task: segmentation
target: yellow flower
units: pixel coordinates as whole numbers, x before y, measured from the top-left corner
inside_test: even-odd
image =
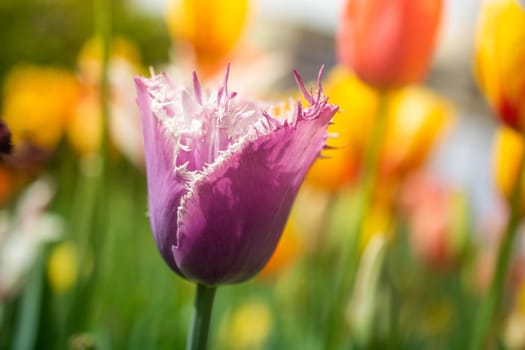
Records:
[[[102,131],[103,127],[99,100],[98,95],[98,90],[92,89],[85,89],[84,93],[75,106],[72,112],[68,125],[67,132],[69,141],[76,151],[80,154],[87,154],[94,153],[98,150],[101,143]]]
[[[196,60],[204,75],[210,74],[224,63],[238,42],[244,28],[248,11],[248,0],[224,0],[220,1],[208,0],[170,0],[168,4],[167,19],[169,29],[174,39],[188,45],[195,55]],[[179,46],[182,51],[185,46]]]
[[[264,343],[271,331],[273,326],[273,318],[267,304],[258,300],[252,300],[245,303],[235,310],[231,316],[226,318],[223,322],[220,331],[220,339],[227,349],[239,350],[243,349],[248,350],[254,350],[263,348]]]
[[[102,67],[102,47],[100,39],[101,38],[95,37],[87,41],[80,50],[77,61],[77,65],[81,76],[89,83],[96,85],[98,84],[100,78]],[[113,65],[115,61],[121,60],[126,62],[136,68],[137,72],[141,70],[140,63],[141,60],[139,51],[133,43],[122,37],[115,37],[111,44],[111,50],[110,65]]]
[[[382,149],[381,162],[381,169],[384,175],[390,175],[394,174],[403,175],[419,167],[428,157],[431,150],[452,120],[452,108],[443,98],[422,87],[408,87],[394,93],[390,98],[387,127]]]
[[[495,180],[496,186],[506,198],[510,199],[511,192],[515,184],[518,173],[519,160],[523,156],[524,144],[523,138],[519,133],[508,127],[502,127],[497,131],[494,144],[493,155],[493,175]],[[525,187],[523,187],[522,194],[522,203],[525,204]]]
[[[325,158],[319,159],[315,162],[307,176],[307,180],[313,184],[331,191],[336,191],[352,182],[358,173],[362,158],[372,127],[377,106],[377,93],[342,67],[336,67],[330,71],[325,84],[325,93],[330,99],[330,103],[340,106],[340,112],[335,115],[333,123],[327,131],[333,134],[334,138],[328,140],[327,144],[336,149],[323,151]]]
[[[524,68],[525,64],[525,9],[515,0],[486,0],[482,6],[477,28],[476,43],[476,74],[481,89],[498,117],[506,124],[511,127],[524,132],[525,126],[525,80]]]
[[[13,143],[16,145],[24,142],[28,142],[48,150],[54,149],[60,140],[71,109],[79,95],[80,87],[74,75],[67,71],[55,68],[47,68],[35,66],[19,66],[12,69],[7,76],[4,88],[4,99],[3,118],[8,125],[13,135]]]
[[[69,242],[64,242],[53,248],[50,254],[47,265],[47,275],[51,288],[57,293],[62,293],[68,290],[76,280],[78,271],[77,260],[77,253],[74,245]]]
[[[331,191],[336,191],[345,185],[351,184],[360,170],[373,125],[377,117],[376,113],[379,99],[378,93],[341,68],[336,66],[328,76],[326,84],[326,95],[330,97],[330,102],[340,106],[341,112],[335,115],[334,124],[327,130],[335,134],[335,138],[328,141],[328,145],[336,148],[322,152],[328,158],[316,160],[307,178],[309,182]],[[398,179],[421,166],[428,157],[431,150],[452,120],[452,108],[445,99],[422,87],[414,86],[398,90],[387,96],[387,123],[380,156],[380,172],[384,180]]]
[[[142,139],[139,116],[134,99],[135,93],[132,81],[133,76],[142,71],[140,64],[140,57],[138,49],[128,40],[118,37],[113,40],[109,65],[110,92],[110,111],[109,130],[112,143],[136,164],[140,164],[142,160]],[[69,142],[78,153],[82,155],[92,154],[98,151],[102,141],[103,123],[100,105],[100,91],[98,86],[102,67],[101,63],[102,55],[100,39],[94,38],[85,43],[79,54],[78,61],[79,74],[82,84],[82,93],[71,113],[67,128],[67,134]]]

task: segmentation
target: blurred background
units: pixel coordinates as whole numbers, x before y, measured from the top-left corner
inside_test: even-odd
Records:
[[[219,287],[212,322],[210,349],[346,349],[350,348],[465,349],[479,303],[491,279],[497,245],[508,216],[506,201],[497,189],[506,180],[507,165],[515,163],[513,137],[499,131],[499,143],[494,147],[494,137],[499,127],[477,86],[474,70],[474,41],[480,1],[445,1],[435,52],[424,81],[406,87],[390,95],[386,130],[379,157],[378,177],[365,210],[359,206],[359,177],[374,119],[378,94],[338,62],[335,39],[344,5],[344,0],[243,1],[111,0],[111,44],[108,73],[109,85],[107,121],[100,95],[104,40],[96,33],[101,10],[88,0],[1,0],[0,5],[0,117],[12,132],[13,152],[0,159],[0,349],[183,349],[193,301],[194,286],[175,275],[159,256],[149,228],[141,129],[133,76],[167,71],[180,83],[191,82],[191,71],[196,70],[206,86],[215,87],[222,78],[226,62],[231,62],[230,86],[237,91],[269,102],[300,97],[291,72],[295,67],[306,80],[314,80],[321,65],[325,64],[324,89],[331,102],[342,108],[329,132],[339,135],[328,143],[337,147],[315,163],[301,190],[276,252],[260,275],[243,285]],[[525,350],[525,318],[524,241],[520,232],[503,310],[498,316],[501,331],[492,335],[499,347]],[[362,222],[357,233],[354,222]]]

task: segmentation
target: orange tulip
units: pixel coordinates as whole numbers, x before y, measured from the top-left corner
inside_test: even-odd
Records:
[[[525,76],[523,68],[525,64],[525,9],[515,0],[491,0],[485,2],[482,8],[478,24],[476,40],[476,73],[480,88],[485,95],[491,106],[501,120],[510,127],[525,133]]]
[[[337,49],[340,62],[350,68],[364,81],[376,87],[384,89],[402,86],[422,79],[426,71],[433,49],[442,12],[443,0],[348,0],[343,11],[337,37]]]

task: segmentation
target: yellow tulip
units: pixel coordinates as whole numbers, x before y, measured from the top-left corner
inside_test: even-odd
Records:
[[[452,109],[449,103],[441,97],[422,87],[408,87],[394,93],[389,99],[389,111],[386,132],[381,154],[381,168],[383,175],[404,175],[409,172],[420,167],[423,162],[427,159],[434,146],[452,120]]]
[[[340,106],[341,112],[336,114],[333,125],[327,131],[336,134],[334,139],[328,139],[328,144],[336,148],[322,152],[326,159],[318,159],[306,177],[309,182],[331,191],[336,191],[345,185],[351,184],[360,170],[373,125],[377,117],[376,113],[379,99],[378,93],[363,83],[342,68],[336,66],[327,77],[325,91],[331,102]],[[380,170],[383,180],[398,179],[421,166],[452,120],[452,107],[445,99],[422,87],[412,86],[395,91],[387,96],[386,129],[380,154]]]
[[[339,106],[341,110],[334,117],[333,124],[328,128],[328,132],[333,134],[333,138],[329,139],[327,144],[335,149],[323,151],[324,158],[318,159],[311,168],[306,179],[313,184],[331,191],[336,191],[354,180],[359,170],[366,145],[372,129],[378,101],[377,93],[342,67],[335,67],[329,74],[325,83],[325,94],[329,96],[330,102]]]
[[[122,139],[131,138],[131,150],[130,158],[142,158],[141,143],[140,122],[137,109],[133,108],[135,99],[129,97],[134,95],[134,90],[127,92],[127,86],[132,87],[132,76],[142,71],[139,52],[133,43],[121,37],[116,37],[112,42],[109,66],[109,75],[111,87],[110,102],[111,118],[109,122],[111,139],[123,152],[130,147],[123,146]],[[82,93],[71,112],[67,127],[67,134],[69,142],[78,153],[82,155],[96,153],[101,145],[103,128],[103,123],[100,105],[100,91],[98,87],[102,66],[101,62],[102,58],[101,41],[97,38],[92,38],[84,44],[79,53],[77,62],[82,88]],[[119,123],[123,123],[130,128],[124,130]]]
[[[78,97],[80,92],[80,86],[74,75],[67,71],[55,68],[48,68],[33,66],[19,66],[12,69],[7,76],[4,88],[4,97],[3,118],[10,128],[15,146],[21,143],[28,142],[47,150],[53,150],[61,139],[70,111]]]
[[[477,28],[476,43],[476,73],[480,88],[485,95],[492,108],[500,119],[509,126],[521,132],[525,132],[525,76],[524,72],[525,62],[525,11],[517,0],[486,0],[482,6]]]
[[[497,188],[506,198],[510,199],[511,193],[516,181],[518,173],[519,160],[523,156],[524,146],[523,138],[519,133],[512,129],[507,127],[502,127],[497,132],[494,145],[493,154],[493,174]],[[525,204],[525,185],[522,191],[522,203]]]
[[[69,142],[78,153],[83,155],[97,152],[101,143],[103,126],[99,99],[98,96],[98,90],[92,89],[86,89],[83,95],[78,101],[73,110],[67,127],[67,131]]]
[[[169,29],[174,39],[188,46],[193,52],[198,65],[204,75],[211,74],[227,60],[229,55],[237,44],[244,28],[248,11],[248,0],[223,0],[219,1],[209,0],[170,0],[168,4],[167,19]],[[179,45],[180,50],[185,48]]]

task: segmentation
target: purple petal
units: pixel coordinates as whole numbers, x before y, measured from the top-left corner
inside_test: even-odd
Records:
[[[325,104],[321,106],[311,106],[319,110],[315,119],[307,120],[300,114],[296,126],[286,124],[267,134],[241,144],[238,150],[234,150],[213,164],[207,173],[200,176],[181,202],[178,224],[178,245],[173,245],[173,254],[178,267],[187,278],[209,285],[240,282],[253,276],[264,266],[272,254],[280,237],[293,202],[306,173],[326,142],[326,129],[337,107]]]
[[[173,157],[173,147],[163,131],[161,125],[152,112],[148,87],[149,79],[135,78],[138,95],[137,102],[141,112],[147,177],[148,197],[148,208],[151,225],[155,241],[160,252],[164,259],[173,270],[181,274],[171,254],[171,246],[177,245],[176,235],[177,227],[177,210],[182,196],[185,192],[183,179],[178,179],[174,170]]]

